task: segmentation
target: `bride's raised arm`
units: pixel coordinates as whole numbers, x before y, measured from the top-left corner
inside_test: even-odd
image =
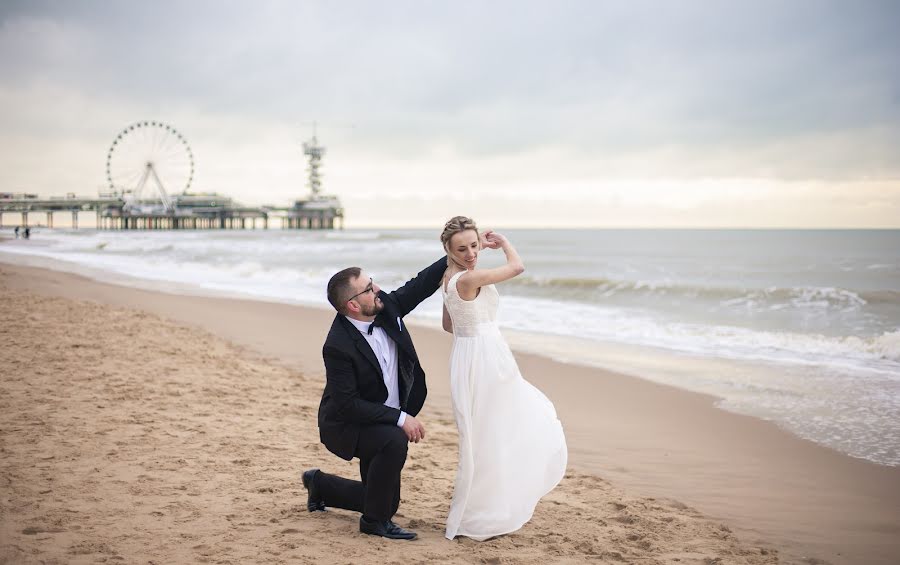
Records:
[[[462,297],[466,299],[474,298],[478,288],[487,285],[502,282],[513,278],[524,272],[525,266],[514,247],[504,235],[488,230],[482,236],[482,244],[484,248],[495,249],[502,249],[506,256],[507,261],[505,265],[490,269],[477,269],[469,271],[458,279],[457,286]]]

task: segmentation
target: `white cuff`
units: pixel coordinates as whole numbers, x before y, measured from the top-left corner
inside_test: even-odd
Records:
[[[405,422],[407,415],[405,412],[401,411],[400,415],[398,419],[397,424],[398,427],[402,427]]]

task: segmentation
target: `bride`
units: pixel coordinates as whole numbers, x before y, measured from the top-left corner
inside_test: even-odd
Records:
[[[448,268],[442,283],[444,303],[443,328],[454,335],[450,363],[450,383],[453,408],[459,435],[459,464],[445,534],[448,540],[460,535],[479,541],[518,530],[530,519],[540,498],[554,488],[564,476],[567,462],[567,450],[563,430],[552,403],[536,388],[522,378],[512,353],[500,332],[496,320],[499,296],[494,284],[511,279],[524,272],[524,266],[512,244],[501,234],[487,230],[481,237],[473,220],[458,215],[446,223],[441,238],[448,256]],[[491,269],[476,269],[478,255],[481,248],[502,249],[506,256],[506,265]]]

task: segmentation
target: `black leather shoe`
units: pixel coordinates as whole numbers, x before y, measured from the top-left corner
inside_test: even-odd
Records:
[[[377,521],[369,520],[361,516],[360,519],[360,531],[365,534],[381,536],[390,539],[414,540],[417,536],[416,533],[402,528],[398,526],[391,521]]]
[[[308,492],[308,498],[307,507],[309,512],[322,511],[326,509],[324,501],[320,497],[314,480],[315,476],[319,471],[319,469],[315,468],[307,471],[302,474],[302,481],[304,486]]]

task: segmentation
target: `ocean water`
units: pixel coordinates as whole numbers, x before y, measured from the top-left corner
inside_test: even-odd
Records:
[[[526,273],[501,285],[500,322],[515,347],[567,361],[592,364],[719,397],[720,407],[770,420],[798,435],[851,455],[887,465],[900,465],[900,230],[506,230],[525,261]],[[325,284],[333,272],[350,265],[364,266],[384,289],[393,289],[442,254],[436,230],[100,232],[89,230],[35,230],[30,241],[12,240],[0,246],[0,256],[13,262],[36,261],[47,266],[132,285],[241,296],[326,307]],[[438,292],[419,307],[412,317],[425,324],[439,325],[441,308]],[[502,264],[502,252],[487,250],[480,258],[482,268]]]

